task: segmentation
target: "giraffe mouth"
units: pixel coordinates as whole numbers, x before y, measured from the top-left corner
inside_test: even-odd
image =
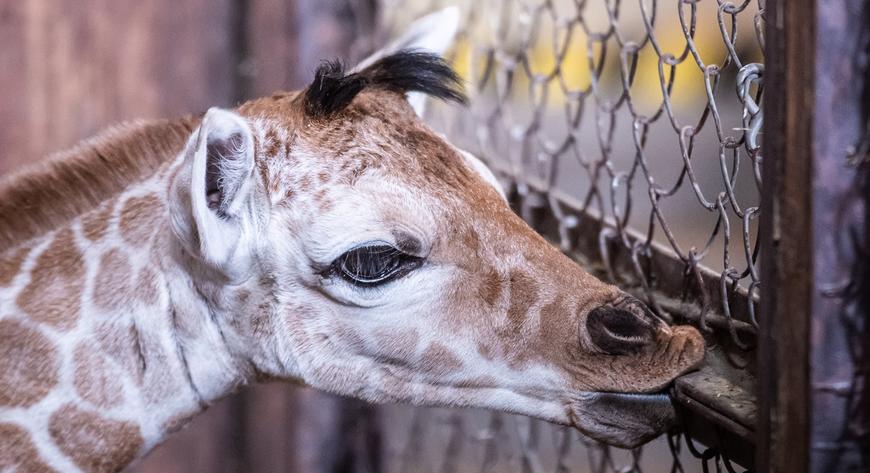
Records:
[[[637,394],[601,392],[582,392],[575,397],[571,406],[572,424],[581,431],[596,440],[622,448],[634,448],[660,435],[677,423],[676,411],[669,395],[664,392]]]

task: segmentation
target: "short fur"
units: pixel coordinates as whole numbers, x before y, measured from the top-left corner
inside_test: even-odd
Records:
[[[40,232],[44,235],[0,254],[0,470],[119,471],[216,400],[253,380],[281,379],[373,402],[410,402],[422,405],[484,407],[575,426],[594,438],[630,449],[664,431],[677,416],[666,395],[654,393],[703,360],[704,342],[696,328],[657,325],[642,304],[584,271],[535,232],[510,209],[489,172],[428,128],[402,94],[403,90],[428,90],[438,97],[449,93],[433,82],[437,69],[422,67],[404,53],[364,68],[358,85],[337,72],[320,77],[334,96],[317,98],[332,117],[311,119],[299,94],[280,94],[246,103],[234,110],[210,109],[201,120],[150,123],[111,131],[0,187],[0,222],[7,242]],[[360,248],[385,244],[424,262],[373,288],[325,270]],[[209,206],[225,193],[226,206]]]
[[[187,138],[199,122],[199,118],[188,117],[178,120],[159,120],[132,122],[113,127],[78,145],[70,150],[58,153],[42,163],[6,177],[0,181],[0,251],[13,247],[18,243],[41,235],[96,207],[103,201],[121,192],[131,183],[139,181],[153,173],[162,164],[175,157],[182,148]]]

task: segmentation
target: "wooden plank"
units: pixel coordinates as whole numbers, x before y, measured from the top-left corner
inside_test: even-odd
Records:
[[[65,148],[109,125],[129,119],[177,115],[204,110],[213,105],[232,104],[235,68],[231,61],[233,44],[228,33],[232,0],[174,2],[169,0],[142,2],[120,2],[108,0],[88,0],[73,3],[56,0],[0,0],[0,78],[3,96],[0,111],[0,175],[54,151]],[[211,410],[175,440],[161,448],[135,471],[218,471],[226,465],[232,471],[233,402],[228,401]]]
[[[26,81],[21,68],[25,58],[22,46],[25,41],[24,23],[25,15],[25,3],[12,0],[5,0],[0,3],[0,74],[0,93],[2,97],[0,104],[0,151],[0,176],[6,169],[12,169],[18,163],[26,162],[27,157],[24,153],[28,148],[26,121],[28,101],[22,91],[25,87]]]
[[[247,53],[241,65],[241,71],[248,79],[248,89],[246,93],[251,97],[256,97],[269,95],[278,90],[292,90],[304,87],[310,79],[311,70],[300,67],[298,53],[299,45],[306,40],[301,38],[297,17],[298,2],[294,0],[250,0],[248,8],[246,30]]]
[[[164,443],[153,451],[146,457],[125,470],[128,473],[142,472],[177,473],[200,472],[229,473],[241,471],[253,471],[242,467],[243,456],[239,454],[240,434],[237,430],[238,401],[234,398],[228,398],[211,407],[203,414],[195,418],[192,423],[166,439]]]
[[[858,356],[860,346],[870,346],[866,322],[867,282],[859,276],[866,271],[867,203],[865,170],[846,164],[850,147],[860,141],[870,109],[866,92],[868,8],[861,0],[782,0],[767,3],[767,69],[765,75],[765,145],[762,244],[763,291],[759,348],[760,420],[757,469],[776,472],[863,471],[868,467],[866,453],[870,448],[866,434],[870,420],[857,414],[866,400],[859,377],[867,362]]]
[[[374,2],[364,2],[352,0],[333,2],[324,2],[316,0],[249,0],[245,3],[246,14],[245,56],[240,66],[241,74],[246,77],[247,85],[245,96],[255,97],[268,95],[278,90],[293,90],[305,87],[312,79],[314,70],[322,60],[337,58],[350,62],[359,59],[368,45],[361,45],[362,40],[373,27],[376,6]]]
[[[815,48],[815,0],[770,1],[766,6],[766,43],[764,153],[763,171],[765,191],[762,196],[762,295],[760,316],[758,360],[759,376],[759,431],[756,466],[759,471],[800,473],[807,471],[809,434],[808,345],[813,243],[809,230],[812,224],[812,210],[809,195],[813,132],[812,128]]]
[[[295,466],[297,455],[295,432],[297,415],[298,392],[284,384],[272,383],[268,384],[253,386],[240,396],[244,404],[244,411],[240,413],[244,423],[243,446],[245,463],[243,471],[257,471],[278,473],[300,471]]]
[[[121,2],[109,0],[88,0],[73,3],[56,0],[1,0],[0,9],[4,47],[0,59],[0,84],[4,85],[4,112],[0,114],[3,150],[0,174],[53,151],[67,147],[108,125],[127,119],[166,116],[202,111],[212,105],[229,105],[232,99],[234,66],[226,60],[231,43],[227,31],[232,0],[175,2],[168,0],[141,2]]]
[[[367,33],[371,32],[377,5],[375,0],[346,0],[325,2],[321,0],[296,0],[297,8],[297,17],[301,20],[298,24],[299,44],[297,56],[299,61],[295,64],[298,79],[304,84],[309,83],[318,64],[325,59],[342,59],[350,65],[364,56],[369,45],[363,43],[367,38]]]

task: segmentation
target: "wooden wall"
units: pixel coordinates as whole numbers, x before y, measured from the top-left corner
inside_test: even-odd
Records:
[[[375,0],[81,0],[0,0],[0,175],[7,174],[54,151],[61,150],[111,124],[137,118],[167,117],[203,111],[212,106],[231,106],[247,98],[304,86],[321,58],[347,57],[354,48],[354,38],[362,37],[372,22]],[[348,441],[343,423],[362,406],[309,390],[276,384],[252,387],[216,405],[130,470],[140,472],[231,472],[239,471],[298,472],[340,471],[355,460],[342,450]]]

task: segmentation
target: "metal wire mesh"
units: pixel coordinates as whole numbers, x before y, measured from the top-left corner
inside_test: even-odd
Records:
[[[470,109],[430,106],[428,121],[451,141],[484,159],[519,197],[521,214],[535,224],[543,212],[555,225],[548,234],[565,251],[574,254],[621,286],[636,289],[662,317],[688,319],[706,331],[724,330],[738,347],[751,347],[737,329],[752,333],[756,325],[755,305],[760,287],[757,238],[761,184],[761,150],[764,1],[682,0],[468,0],[460,3],[463,21],[456,47],[449,53],[456,68],[467,81]],[[385,462],[392,471],[614,471],[735,471],[718,446],[702,448],[686,432],[661,437],[642,451],[627,452],[592,443],[574,432],[518,417],[486,412],[396,408],[385,410]],[[382,0],[382,35],[394,33],[422,14],[455,2]],[[656,256],[677,263],[682,272],[677,278],[663,274]],[[660,294],[678,294],[698,310],[680,310]],[[615,263],[614,252],[630,255],[627,265]],[[738,321],[735,313],[746,314],[745,321]]]
[[[383,453],[379,471],[410,473],[417,472],[506,472],[541,473],[593,472],[599,473],[745,471],[728,460],[719,450],[701,445],[685,433],[675,433],[663,436],[640,448],[631,451],[610,447],[590,440],[574,430],[519,416],[474,410],[415,408],[404,406],[391,406],[380,410]]]

